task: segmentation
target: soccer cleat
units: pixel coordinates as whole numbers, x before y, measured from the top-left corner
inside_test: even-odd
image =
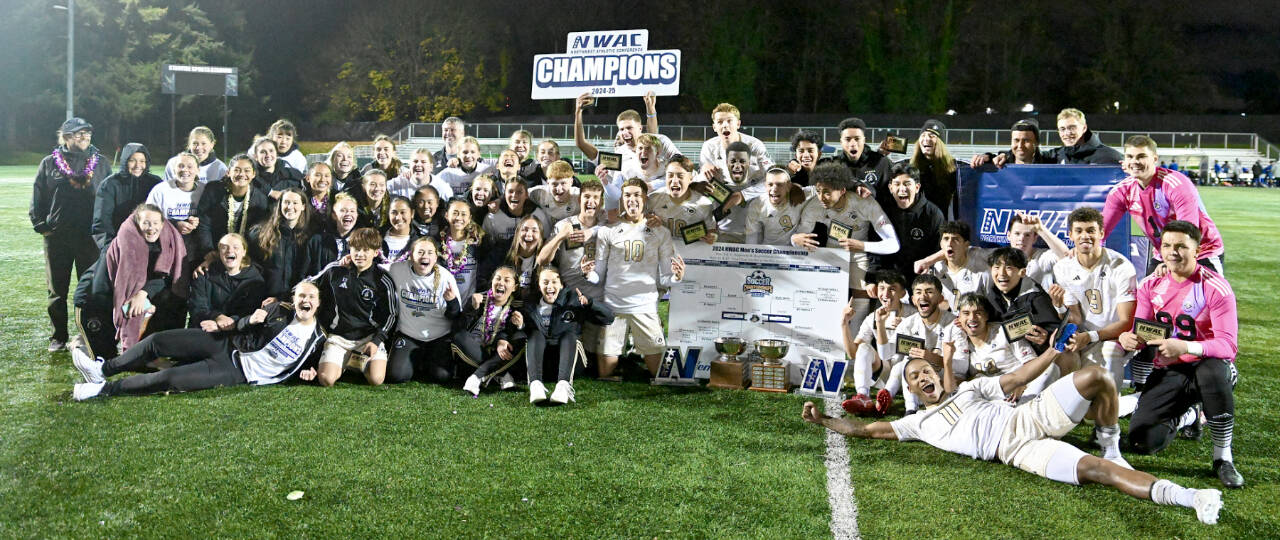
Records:
[[[843,401],[841,405],[844,410],[849,414],[860,416],[878,415],[876,408],[876,401],[872,399],[866,394],[858,394],[853,397]]]
[[[547,399],[547,394],[545,385],[540,380],[536,380],[529,383],[530,403],[538,403]]]
[[[99,359],[92,358],[80,348],[71,348],[71,354],[74,366],[81,373],[86,383],[105,383],[105,378],[102,371],[103,361]]]
[[[887,413],[892,403],[892,396],[888,390],[883,388],[877,392],[875,400],[875,409],[877,414],[882,416]]]
[[[481,379],[473,374],[466,380],[463,386],[463,390],[469,393],[474,397],[478,397],[481,386]]]
[[[74,385],[72,394],[75,401],[83,401],[98,396],[106,383],[97,383],[87,382],[85,383],[78,383]]]
[[[1202,435],[1201,408],[1200,403],[1192,406],[1191,410],[1188,414],[1192,414],[1196,417],[1187,425],[1178,430],[1178,435],[1182,438],[1192,440],[1199,440]]]
[[[555,403],[564,404],[575,401],[575,393],[571,383],[565,379],[557,382],[555,388],[550,397],[550,400]]]
[[[1225,487],[1233,489],[1241,488],[1244,484],[1244,480],[1241,474],[1235,468],[1232,461],[1218,459],[1213,461],[1213,470]]]
[[[68,348],[64,342],[57,339],[53,339],[51,338],[49,342],[48,349],[47,347],[48,352],[57,352]]]
[[[1196,512],[1198,520],[1206,524],[1216,524],[1222,507],[1221,492],[1215,489],[1201,489],[1196,492],[1193,501],[1193,507]]]
[[[499,377],[499,386],[501,390],[509,390],[515,388],[516,384],[513,376],[509,373],[505,373]]]

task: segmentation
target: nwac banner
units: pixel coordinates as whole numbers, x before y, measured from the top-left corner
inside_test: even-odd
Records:
[[[1069,247],[1067,217],[1071,211],[1082,205],[1093,206],[1101,212],[1110,189],[1127,175],[1118,167],[1090,165],[1010,165],[998,170],[961,167],[959,173],[961,219],[972,226],[975,245],[991,246],[1007,245],[1006,233],[1012,216],[1018,211],[1038,216],[1048,229],[1058,235]],[[1147,239],[1140,234],[1130,235],[1130,220],[1126,216],[1107,237],[1106,246],[1126,256],[1135,266],[1139,276],[1145,275],[1148,256]]]

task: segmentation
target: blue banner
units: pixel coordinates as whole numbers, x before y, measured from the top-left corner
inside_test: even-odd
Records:
[[[1110,189],[1127,175],[1118,167],[1087,165],[1010,165],[998,170],[960,167],[961,219],[972,226],[975,245],[989,246],[1007,245],[1006,233],[1012,216],[1019,211],[1038,216],[1048,229],[1065,241],[1069,247],[1067,216],[1071,211],[1083,205],[1093,206],[1101,212]],[[1107,238],[1105,246],[1127,256],[1135,266],[1139,276],[1144,275],[1148,256],[1143,235],[1130,235],[1130,222],[1126,216]]]

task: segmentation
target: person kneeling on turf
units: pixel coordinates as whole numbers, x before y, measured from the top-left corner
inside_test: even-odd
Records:
[[[549,397],[554,403],[564,404],[574,400],[574,391],[571,382],[576,361],[577,341],[582,331],[582,323],[587,322],[600,326],[607,326],[613,322],[612,310],[600,302],[594,302],[578,289],[569,290],[564,287],[559,269],[549,266],[538,271],[537,286],[541,297],[538,302],[526,304],[523,318],[533,323],[526,327],[528,338],[526,350],[526,360],[529,380],[530,402],[535,404],[548,398],[543,380],[544,359],[551,356],[558,359],[555,389]]]
[[[318,275],[312,278],[320,291],[324,311],[320,317],[329,337],[319,363],[317,380],[324,386],[331,386],[337,382],[345,368],[361,371],[370,385],[381,385],[385,378],[387,362],[387,342],[398,321],[399,302],[396,296],[396,287],[390,275],[375,263],[382,241],[381,235],[374,228],[361,228],[350,233],[350,253],[347,257],[329,265]]]
[[[105,362],[100,358],[92,358],[78,347],[72,350],[73,362],[87,382],[74,385],[73,398],[79,401],[101,395],[146,394],[174,391],[183,392],[243,384],[266,385],[282,382],[296,374],[304,381],[316,378],[315,367],[303,367],[314,362],[325,338],[316,323],[316,313],[320,305],[319,291],[313,283],[301,282],[293,290],[292,304],[276,302],[238,321],[232,330],[176,329],[150,335],[121,355]],[[132,376],[109,382],[105,378],[117,373],[142,369],[148,362],[159,357],[168,357],[191,362],[157,372]]]
[[[1120,435],[1117,416],[1118,392],[1107,370],[1091,365],[1053,383],[1036,399],[1014,407],[1005,401],[1006,394],[1038,377],[1058,357],[1058,350],[1052,347],[1013,372],[997,377],[983,377],[960,384],[953,393],[944,390],[943,380],[928,361],[915,357],[907,362],[908,387],[928,408],[920,413],[890,422],[879,421],[867,424],[844,418],[834,418],[821,413],[812,401],[804,404],[801,418],[847,436],[891,440],[921,440],[938,448],[979,459],[999,461],[1056,481],[1073,484],[1098,483],[1111,486],[1135,498],[1152,500],[1158,504],[1195,508],[1199,520],[1207,524],[1216,523],[1222,505],[1220,492],[1215,489],[1189,489],[1131,468],[1121,455],[1118,447]],[[1085,418],[1093,419],[1100,427],[1100,441],[1104,454],[1101,459],[1059,440]]]

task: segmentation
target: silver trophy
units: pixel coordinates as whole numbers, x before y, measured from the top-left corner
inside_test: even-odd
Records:
[[[723,337],[715,339],[714,343],[715,350],[720,354],[717,360],[724,362],[739,362],[737,356],[743,353],[746,345],[742,339],[735,337]]]
[[[764,357],[764,363],[770,365],[781,365],[781,359],[788,355],[789,347],[788,341],[777,339],[762,339],[755,342],[755,348],[763,359]]]
[[[788,391],[789,385],[787,374],[787,368],[781,361],[787,354],[789,350],[789,342],[779,339],[761,339],[754,342],[756,354],[763,358],[763,362],[759,364],[753,364],[751,370],[751,390],[766,392],[784,393]]]

